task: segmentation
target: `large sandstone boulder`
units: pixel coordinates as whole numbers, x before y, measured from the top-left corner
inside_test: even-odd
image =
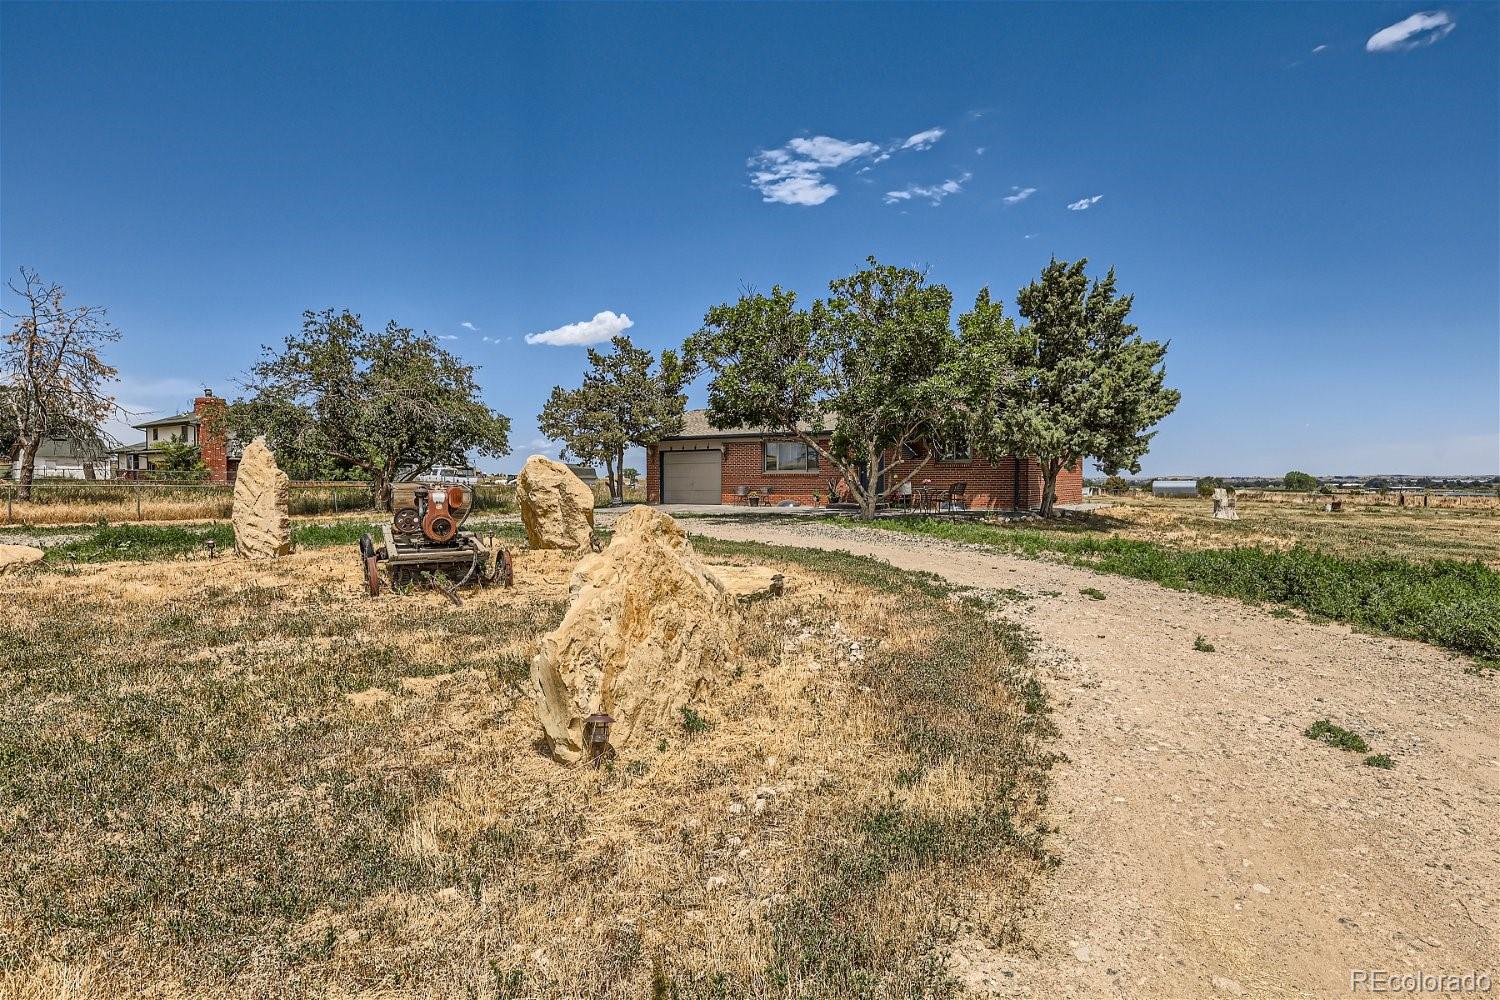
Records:
[[[8,573],[39,562],[44,558],[45,552],[40,548],[24,545],[0,544],[0,577]]]
[[[1238,520],[1235,490],[1223,488],[1215,488],[1212,496],[1213,510],[1214,519]]]
[[[574,551],[589,548],[593,539],[594,493],[566,465],[540,456],[532,456],[526,462],[517,480],[517,497],[529,544],[533,549],[560,549]]]
[[[571,604],[559,628],[544,638],[531,667],[534,694],[546,739],[556,760],[573,763],[586,755],[584,723],[589,716],[600,712],[614,717],[608,742],[615,750],[653,731],[679,726],[681,709],[708,691],[722,675],[734,649],[740,617],[735,599],[704,566],[675,519],[641,505],[614,522],[615,537],[603,552],[584,557],[571,579]]]
[[[233,493],[232,511],[236,554],[248,559],[266,559],[290,554],[292,547],[289,514],[289,478],[278,466],[262,435],[245,448],[239,465]]]

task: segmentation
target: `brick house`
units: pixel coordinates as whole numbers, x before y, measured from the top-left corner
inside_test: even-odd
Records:
[[[769,504],[791,501],[810,505],[818,493],[826,503],[831,480],[843,480],[838,470],[799,440],[759,428],[722,429],[710,426],[705,410],[689,410],[680,433],[647,448],[647,502],[652,503],[736,504],[748,493],[762,494]],[[1036,460],[1010,457],[994,460],[975,455],[965,446],[958,446],[929,462],[912,478],[912,486],[944,493],[954,484],[964,483],[963,504],[970,509],[1014,510],[1039,508],[1043,486],[1041,472]],[[1058,475],[1056,503],[1064,504],[1082,501],[1082,464]],[[901,461],[887,474],[889,491],[893,493],[912,465]],[[920,459],[921,451],[911,451],[912,464]]]
[[[111,451],[117,478],[141,479],[155,469],[153,460],[159,460],[161,443],[175,441],[197,445],[202,459],[208,468],[208,481],[220,483],[232,482],[238,467],[241,449],[237,442],[228,438],[218,420],[208,418],[222,416],[226,403],[206,388],[203,395],[195,399],[192,411],[132,425],[146,435],[144,441]]]

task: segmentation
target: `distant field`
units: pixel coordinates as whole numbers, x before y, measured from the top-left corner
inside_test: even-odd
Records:
[[[844,528],[863,527],[987,546],[1035,558],[1058,559],[1102,572],[1154,581],[1170,587],[1295,608],[1315,618],[1345,622],[1368,631],[1424,641],[1474,656],[1486,664],[1500,663],[1500,517],[1493,511],[1368,507],[1336,513],[1277,504],[1244,504],[1239,521],[1214,521],[1208,500],[1131,499],[1092,514],[1046,521],[941,516],[889,517],[868,523],[833,517],[828,522]]]
[[[1240,521],[1221,521],[1211,518],[1212,502],[1202,499],[1171,499],[1147,497],[1109,498],[1110,508],[1082,520],[1051,526],[1030,525],[1065,533],[1088,532],[1195,549],[1247,545],[1285,550],[1299,544],[1331,554],[1352,557],[1392,556],[1414,560],[1438,559],[1479,560],[1492,568],[1500,568],[1500,510],[1417,509],[1382,506],[1348,506],[1340,513],[1325,512],[1314,506],[1240,501]]]

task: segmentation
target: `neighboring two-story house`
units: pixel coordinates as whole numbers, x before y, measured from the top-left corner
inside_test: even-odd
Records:
[[[225,401],[206,388],[204,394],[194,400],[194,410],[133,425],[135,429],[144,431],[144,441],[124,446],[111,452],[116,477],[128,479],[144,478],[156,469],[162,455],[161,444],[174,441],[196,445],[209,471],[209,482],[232,482],[239,464],[240,450],[238,444],[227,436],[221,424]]]

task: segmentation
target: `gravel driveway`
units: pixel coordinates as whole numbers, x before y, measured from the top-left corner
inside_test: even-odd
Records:
[[[1173,591],[1157,585],[928,539],[769,519],[765,523],[693,521],[689,530],[721,538],[847,550],[975,588],[1016,589],[1029,596],[1006,612],[1038,637],[1037,662],[1050,691],[1066,762],[1055,769],[1051,806],[1063,863],[1025,929],[1023,947],[1000,950],[976,939],[961,939],[950,967],[979,993],[1045,997],[1265,995],[1350,995],[1351,970],[1442,973],[1494,972],[1500,941],[1500,678],[1464,674],[1465,660],[1421,643],[1354,634],[1348,627],[1284,619],[1236,601]],[[1392,771],[1363,765],[1364,756],[1311,741],[1302,731],[1322,717],[1356,732],[1397,764]],[[1198,635],[1217,651],[1194,651]],[[1104,592],[1103,601],[1080,593],[1084,587]]]

